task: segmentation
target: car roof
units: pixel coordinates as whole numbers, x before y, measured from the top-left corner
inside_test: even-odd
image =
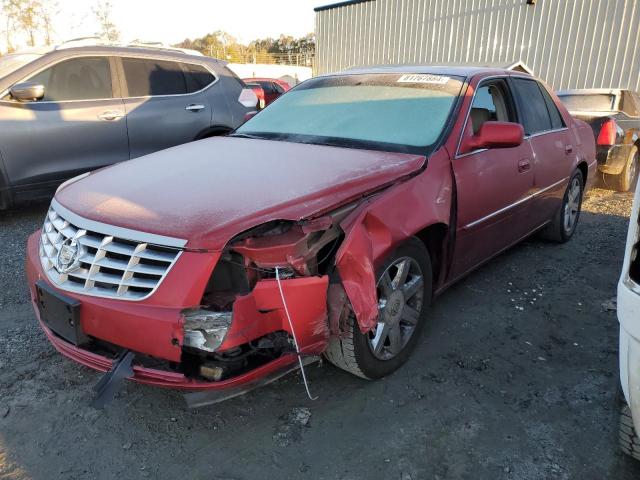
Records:
[[[482,74],[514,74],[531,77],[529,74],[517,71],[490,65],[470,64],[411,64],[407,65],[385,65],[361,67],[353,67],[339,72],[328,74],[325,76],[337,75],[368,74],[403,73],[424,73],[459,76],[467,78]]]
[[[72,56],[75,54],[110,54],[122,56],[133,55],[150,56],[182,61],[188,60],[198,62],[204,62],[202,61],[217,63],[225,66],[228,62],[211,57],[200,55],[186,53],[178,49],[158,47],[107,45],[86,45],[86,46],[51,48],[46,52],[41,52],[47,55],[57,55]]]

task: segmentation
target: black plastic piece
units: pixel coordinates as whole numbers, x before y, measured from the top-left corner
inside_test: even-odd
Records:
[[[132,362],[136,354],[129,350],[124,350],[119,356],[113,364],[111,370],[104,375],[94,388],[96,392],[96,396],[90,405],[95,408],[101,409],[113,399],[115,393],[124,379],[129,378],[133,376],[133,371]]]

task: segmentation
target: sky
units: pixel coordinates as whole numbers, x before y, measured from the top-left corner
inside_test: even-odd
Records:
[[[136,39],[146,41],[159,41],[169,44],[176,43],[188,37],[193,38],[218,30],[224,30],[242,42],[247,42],[256,38],[277,37],[282,33],[296,37],[304,36],[314,30],[314,7],[333,2],[325,0],[190,0],[175,1],[159,0],[112,0],[113,21],[121,31],[121,39],[126,42]],[[59,14],[54,18],[55,38],[57,42],[79,37],[94,35],[98,29],[92,11],[95,0],[58,0]],[[5,50],[4,38],[0,34],[0,52]]]

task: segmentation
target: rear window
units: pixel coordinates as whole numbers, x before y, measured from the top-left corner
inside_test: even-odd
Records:
[[[183,64],[187,83],[187,93],[192,93],[204,89],[216,80],[216,78],[208,69],[201,65],[191,64]]]
[[[458,77],[423,74],[388,74],[384,73],[322,77],[310,80],[290,91],[279,100],[240,127],[236,133],[292,141],[349,146],[378,145],[392,151],[409,151],[416,147],[425,148],[435,143],[444,130],[463,83]]]
[[[559,96],[560,99],[569,111],[583,111],[587,112],[608,111],[615,110],[616,96],[612,94],[569,94]]]

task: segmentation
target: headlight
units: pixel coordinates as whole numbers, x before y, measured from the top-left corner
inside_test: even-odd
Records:
[[[183,312],[184,324],[184,346],[208,352],[213,352],[221,346],[226,336],[228,330],[231,324],[232,316],[232,312],[218,312],[200,309],[192,309]]]

